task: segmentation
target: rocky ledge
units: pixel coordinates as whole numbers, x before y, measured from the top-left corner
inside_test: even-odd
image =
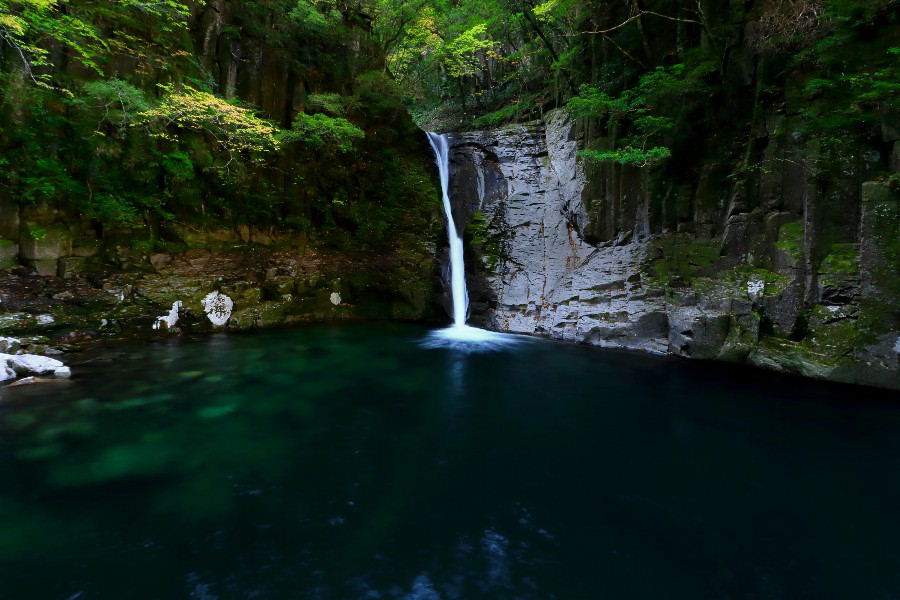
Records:
[[[170,334],[181,332],[235,331],[282,326],[296,322],[369,318],[418,319],[428,314],[433,305],[433,251],[422,244],[414,252],[401,249],[391,256],[355,255],[297,247],[276,247],[237,243],[213,244],[223,233],[214,231],[206,240],[195,239],[191,242],[203,246],[170,253],[141,254],[124,248],[110,249],[85,270],[63,276],[58,273],[43,274],[25,263],[0,272],[0,336],[14,336],[21,351],[35,354],[75,352],[80,346],[101,340]]]

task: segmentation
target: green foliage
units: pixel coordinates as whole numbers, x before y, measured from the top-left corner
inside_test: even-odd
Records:
[[[598,86],[590,85],[583,86],[579,95],[568,100],[567,107],[575,116],[604,120],[608,129],[613,130],[625,129],[632,134],[620,140],[622,147],[608,150],[589,149],[581,152],[580,156],[586,160],[594,162],[612,161],[620,164],[641,167],[656,165],[672,156],[671,148],[660,145],[675,128],[684,113],[685,103],[694,97],[708,92],[702,77],[709,71],[702,67],[689,71],[684,64],[677,64],[670,67],[658,67],[640,78],[635,87],[626,90],[617,96],[612,96]]]
[[[389,253],[403,232],[421,232],[437,197],[421,151],[421,133],[413,128],[395,82],[384,72],[379,40],[370,28],[376,2],[273,0],[231,0],[227,13],[216,13],[210,5],[197,2],[188,16],[187,4],[174,1],[0,0],[0,44],[8,48],[0,57],[0,192],[20,202],[52,207],[68,218],[89,220],[101,235],[159,244],[159,237],[176,238],[183,232],[248,224],[304,231],[316,243]],[[396,4],[383,3],[384,12],[402,16]],[[294,103],[280,95],[295,90]]]
[[[358,108],[356,100],[352,97],[343,96],[336,93],[321,93],[319,94],[311,94],[307,99],[309,106],[318,110],[337,117],[343,117],[349,112]]]
[[[671,157],[671,152],[669,148],[663,147],[652,147],[647,149],[637,148],[630,145],[620,149],[611,151],[585,150],[579,152],[579,157],[586,160],[594,162],[605,162],[609,161],[624,165],[643,167],[651,166],[659,163]]]
[[[278,129],[270,122],[256,116],[252,110],[226,101],[209,93],[197,90],[189,86],[178,88],[162,86],[165,95],[156,105],[141,112],[137,117],[136,123],[147,128],[153,137],[171,142],[180,131],[190,130],[204,132],[223,150],[229,154],[229,163],[237,153],[254,159],[256,154],[279,148]]]
[[[464,31],[450,41],[444,44],[440,51],[440,62],[443,69],[452,77],[458,78],[472,75],[476,73],[480,66],[481,53],[493,49],[498,43],[490,39],[487,34],[487,24],[479,23]]]
[[[560,4],[560,0],[547,0],[539,4],[532,9],[535,16],[542,21],[550,21],[553,17],[553,11],[558,8]]]
[[[162,165],[168,177],[174,182],[186,182],[195,178],[195,167],[189,154],[183,151],[174,151],[169,153],[164,154],[162,158]]]
[[[27,232],[29,237],[35,240],[41,240],[46,236],[48,232],[47,228],[34,226],[29,228]]]
[[[300,141],[315,150],[329,150],[340,153],[346,153],[352,151],[354,142],[365,138],[365,133],[358,127],[346,119],[329,117],[323,114],[310,115],[305,113],[298,113],[295,117],[291,131],[286,133],[282,138],[285,142]]]
[[[115,24],[130,24],[136,18],[152,18],[162,32],[170,33],[184,28],[189,14],[188,4],[175,0],[161,0],[154,2],[139,0],[119,0],[115,3],[68,2],[61,0],[0,0],[0,40],[13,49],[19,60],[19,66],[32,81],[47,88],[53,84],[53,73],[46,68],[51,66],[48,49],[43,45],[47,38],[67,47],[82,65],[98,74],[103,75],[103,66],[114,47],[131,52],[139,58],[147,51],[121,31],[111,39],[107,38],[98,22],[102,19]]]
[[[896,37],[872,35],[879,27],[895,31],[900,24],[900,3],[896,0],[824,0],[826,29],[814,44],[793,59],[797,69],[814,70],[801,90],[808,107],[803,113],[807,121],[805,131],[822,138],[823,156],[832,172],[839,173],[847,158],[848,139],[863,140],[884,119],[893,120],[900,111],[900,49],[896,45]]]
[[[529,107],[524,103],[517,103],[498,110],[481,116],[473,120],[473,127],[478,128],[493,127],[513,120],[527,111]]]

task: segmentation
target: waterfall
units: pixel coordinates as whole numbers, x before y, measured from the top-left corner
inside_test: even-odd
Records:
[[[466,325],[468,309],[468,296],[466,286],[463,239],[459,236],[453,216],[449,190],[450,169],[449,162],[449,138],[445,135],[428,132],[428,137],[435,155],[436,163],[438,167],[442,192],[442,202],[446,216],[450,255],[453,326],[432,333],[426,345],[430,347],[450,346],[468,351],[493,349],[520,341],[522,337],[492,332]]]
[[[447,218],[447,230],[449,242],[450,256],[452,303],[454,327],[465,327],[468,308],[468,297],[466,287],[463,241],[458,232],[454,221],[449,193],[449,144],[447,136],[429,132],[428,137],[435,155],[436,161],[439,171],[442,194],[443,207]]]

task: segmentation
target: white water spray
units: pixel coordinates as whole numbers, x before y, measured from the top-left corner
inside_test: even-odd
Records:
[[[519,336],[497,333],[465,325],[468,309],[468,296],[466,286],[463,241],[456,228],[452,212],[452,207],[449,191],[450,168],[449,163],[449,141],[447,136],[429,132],[428,137],[435,155],[440,177],[443,205],[447,221],[447,227],[450,252],[451,283],[453,318],[453,326],[433,333],[428,345],[464,345],[468,349],[486,349],[519,341]]]

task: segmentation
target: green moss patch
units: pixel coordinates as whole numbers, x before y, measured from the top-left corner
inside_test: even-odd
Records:
[[[802,259],[804,254],[803,247],[804,232],[801,223],[786,223],[781,226],[779,230],[779,236],[775,246],[783,251],[796,260]]]
[[[656,241],[650,255],[657,257],[650,263],[648,271],[651,279],[663,285],[673,287],[688,287],[695,278],[715,270],[714,266],[719,257],[719,246],[716,240],[706,239],[698,240],[686,234],[678,234],[661,238]]]

